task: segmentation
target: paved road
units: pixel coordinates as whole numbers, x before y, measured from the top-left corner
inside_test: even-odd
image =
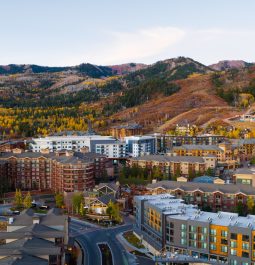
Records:
[[[99,249],[97,245],[99,243],[106,242],[109,246],[112,252],[115,265],[123,265],[136,264],[134,257],[125,251],[124,247],[120,244],[116,238],[116,235],[122,232],[132,229],[132,225],[125,225],[113,228],[107,228],[109,229],[101,228],[89,227],[89,225],[84,225],[72,221],[70,229],[72,234],[75,235],[75,239],[79,242],[83,249],[85,253],[85,260],[84,265],[101,265],[101,254]]]

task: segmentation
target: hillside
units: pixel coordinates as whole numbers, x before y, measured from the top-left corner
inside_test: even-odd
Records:
[[[222,60],[215,64],[209,65],[210,68],[217,71],[223,71],[233,69],[240,69],[251,66],[253,64],[240,60]]]
[[[255,67],[251,66],[226,70],[222,72],[215,71],[204,65],[189,58],[179,57],[158,62],[151,65],[128,64],[119,66],[99,67],[87,64],[74,67],[61,69],[52,67],[39,69],[28,66],[21,68],[19,73],[5,74],[0,75],[0,103],[2,107],[2,114],[0,114],[0,130],[7,131],[15,127],[14,135],[32,136],[40,133],[47,134],[62,129],[86,129],[86,119],[92,120],[95,129],[102,133],[107,133],[110,126],[122,123],[130,123],[137,122],[144,126],[145,132],[161,131],[167,131],[182,121],[187,121],[193,124],[202,125],[218,120],[231,123],[228,118],[245,113],[250,105],[255,103]],[[15,67],[4,70],[15,73]],[[28,113],[32,113],[33,121],[30,121]]]

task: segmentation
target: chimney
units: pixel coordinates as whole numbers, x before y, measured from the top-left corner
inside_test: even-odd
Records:
[[[74,154],[74,152],[72,151],[66,150],[65,155],[68,157],[72,157]]]
[[[40,218],[37,216],[33,216],[33,224],[39,224],[40,222]]]
[[[45,149],[41,149],[41,153],[44,154],[49,154],[50,152],[49,148],[43,148]]]
[[[11,151],[15,154],[21,154],[22,153],[22,149],[18,148],[15,148]]]

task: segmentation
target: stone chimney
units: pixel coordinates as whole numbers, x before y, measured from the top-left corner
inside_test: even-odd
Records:
[[[11,151],[16,154],[21,154],[22,153],[22,149],[18,148],[15,148]]]
[[[69,150],[66,150],[65,155],[68,157],[72,157],[74,154],[74,152]]]
[[[49,154],[50,152],[49,148],[43,148],[45,149],[41,149],[41,153],[44,154]]]

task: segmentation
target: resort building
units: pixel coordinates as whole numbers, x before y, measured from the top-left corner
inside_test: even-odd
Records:
[[[100,179],[105,172],[106,157],[98,154],[90,153],[80,153],[69,151],[52,153],[46,152],[41,153],[25,152],[17,149],[13,152],[3,153],[0,157],[0,171],[2,178],[7,178],[9,186],[14,189],[19,188],[27,190],[52,190],[55,192],[62,192],[83,191],[94,187],[96,178]]]
[[[145,156],[130,158],[128,162],[129,166],[137,166],[143,168],[147,168],[150,172],[155,167],[159,169],[163,175],[169,179],[171,179],[171,177],[180,175],[183,176],[189,176],[190,174],[194,174],[198,173],[203,174],[209,169],[214,170],[217,164],[216,157],[212,156],[198,157],[200,156],[179,156],[157,155],[145,155]]]
[[[247,185],[239,184],[226,184],[204,183],[190,182],[168,181],[160,181],[155,183],[149,184],[147,186],[147,190],[152,194],[163,194],[167,193],[178,198],[183,199],[187,203],[196,205],[202,209],[209,209],[214,212],[222,210],[222,211],[235,210],[238,204],[242,204],[244,205],[243,209],[246,210],[245,206],[249,197],[255,200],[255,188],[251,186]]]
[[[163,251],[168,251],[171,253],[183,254],[194,258],[205,263],[239,265],[255,265],[255,216],[249,215],[246,217],[242,217],[235,213],[225,212],[212,213],[199,210],[195,205],[188,205],[184,204],[182,199],[177,199],[168,194],[162,194],[151,196],[135,196],[135,203],[136,225],[134,231],[141,237],[143,244],[147,246],[151,252],[157,254]]]
[[[87,148],[89,152],[96,152],[96,144],[112,144],[116,142],[116,139],[110,136],[92,135],[94,134],[90,135],[78,135],[56,136],[50,136],[42,138],[33,138],[31,144],[30,142],[30,147],[33,152],[41,152],[41,150],[45,149],[49,149],[50,152],[52,152],[64,150],[69,150],[73,151],[80,152],[82,148]]]
[[[142,126],[138,124],[134,123],[136,124],[119,125],[111,127],[110,132],[111,136],[112,136],[115,138],[122,140],[126,137],[129,136],[137,135],[141,135],[142,133]]]
[[[126,145],[126,149],[127,155],[134,157],[143,156],[141,155],[155,154],[156,152],[155,138],[151,136],[130,136],[124,138]]]

